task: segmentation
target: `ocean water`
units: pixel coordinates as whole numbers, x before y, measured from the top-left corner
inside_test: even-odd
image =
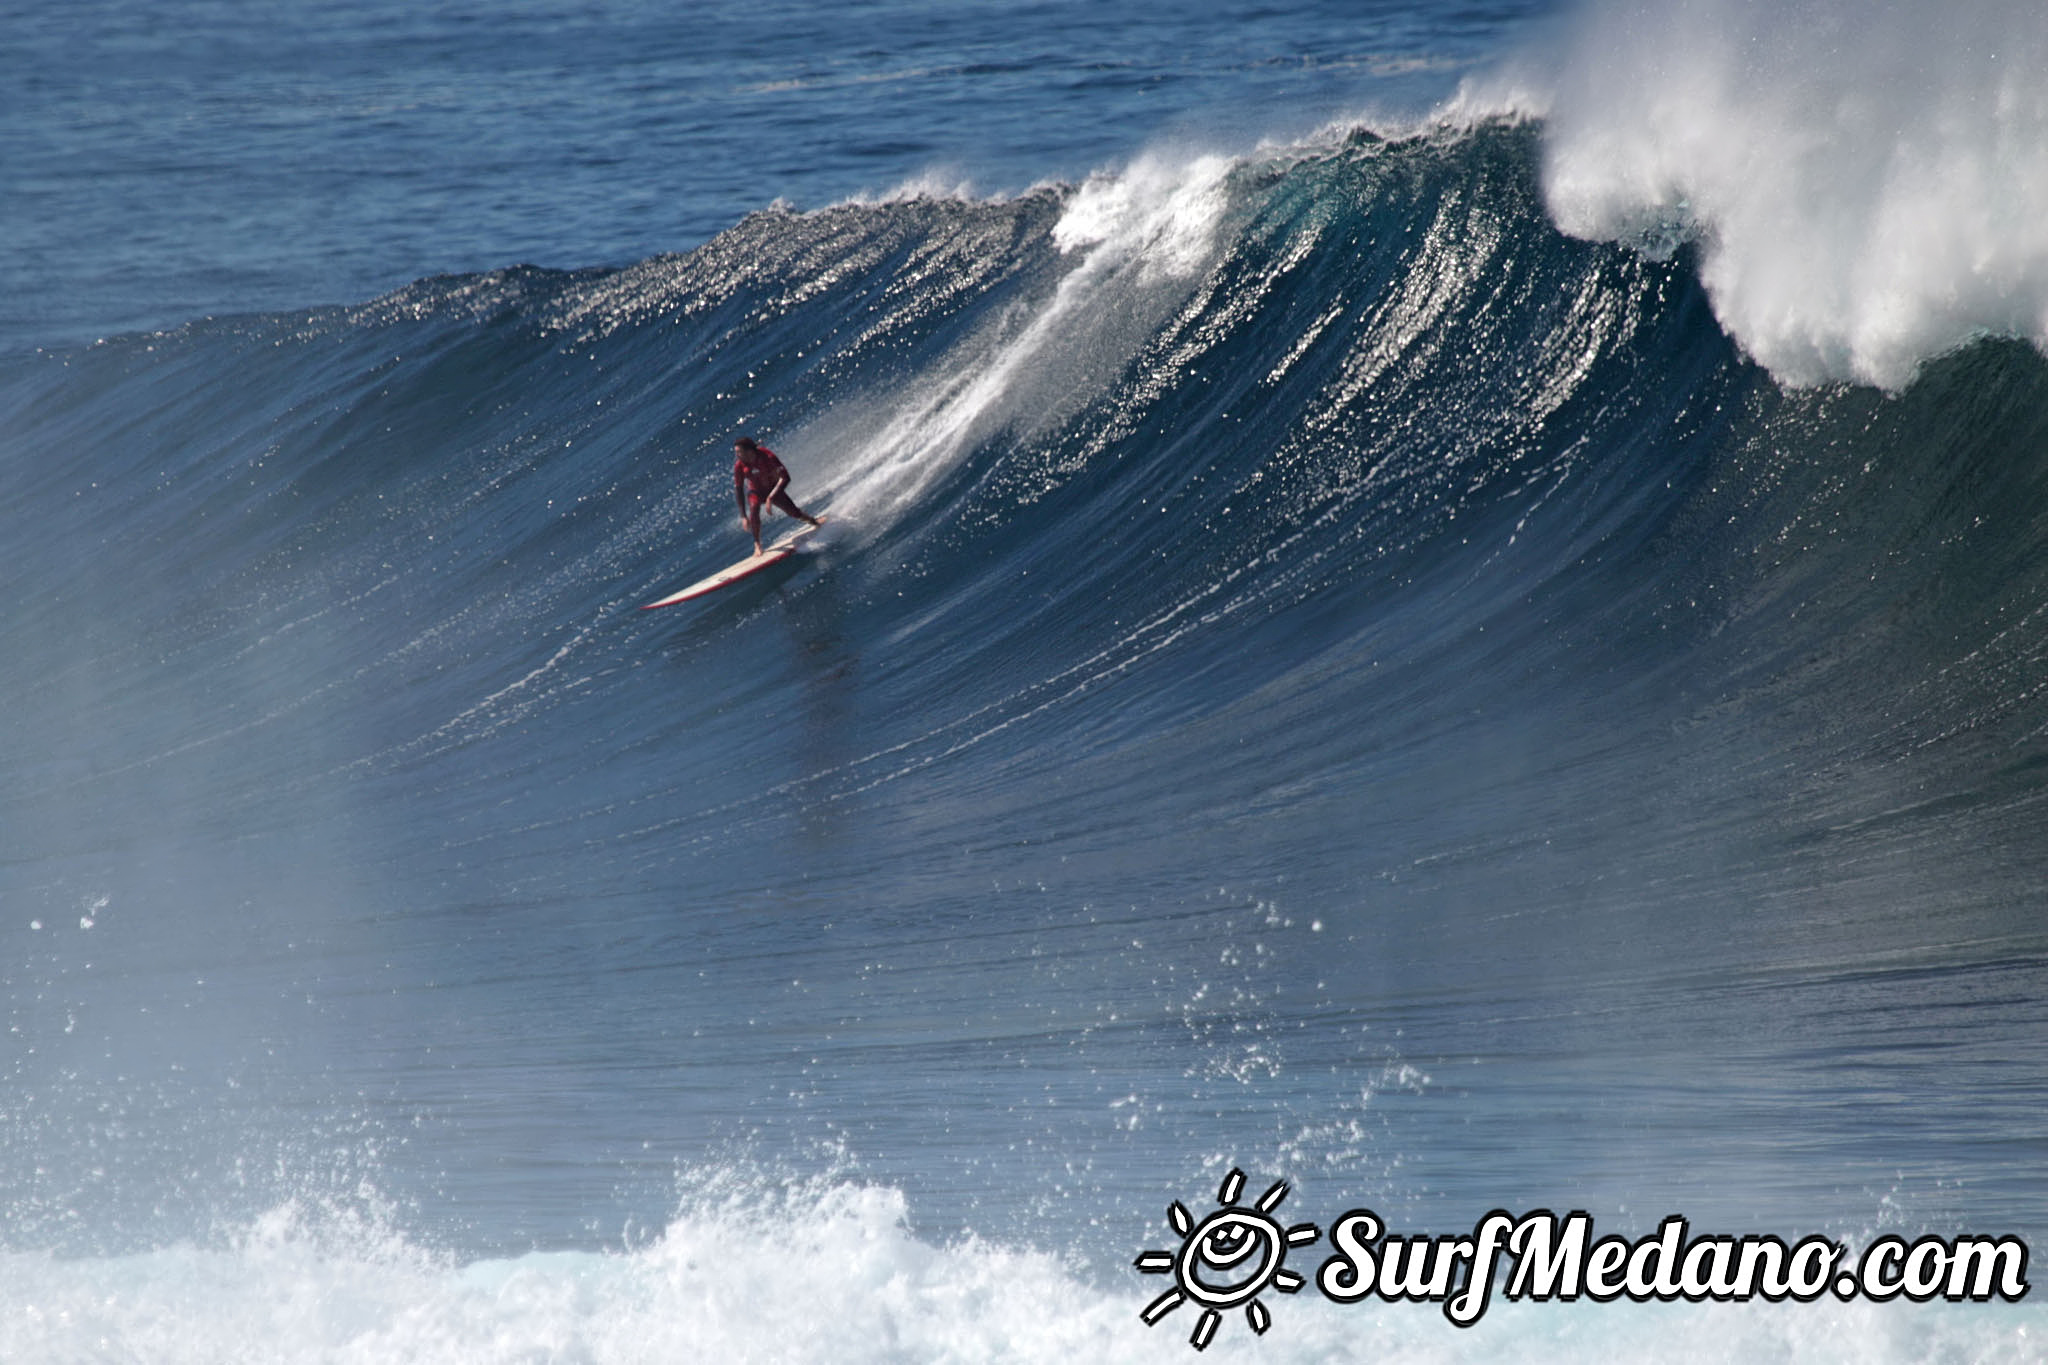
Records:
[[[1879,1237],[2048,1236],[2048,83],[2048,23],[2032,5],[1245,4],[258,5],[106,2],[10,11],[0,50],[0,583],[0,1361],[2024,1360],[2048,1358],[2040,1301],[1496,1302],[1468,1329],[1433,1302],[1330,1302],[1315,1276],[1345,1211],[1371,1208],[1399,1235],[1470,1235],[1488,1211],[1586,1210],[1601,1233],[1821,1236],[1857,1252]],[[1134,1262],[1284,1181],[1261,1208],[1320,1233],[1286,1260],[1308,1283],[1210,1323]],[[727,479],[736,433],[774,446],[830,527],[805,554],[701,603],[637,608],[745,553]]]

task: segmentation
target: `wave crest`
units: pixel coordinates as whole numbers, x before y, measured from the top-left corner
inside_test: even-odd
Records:
[[[1987,333],[2048,343],[2048,31],[2035,4],[1987,3],[1848,11],[1835,6],[1727,0],[1650,10],[1606,0],[1584,13],[1548,91],[1545,191],[1553,219],[1570,235],[1668,248],[1685,236],[1699,241],[1701,275],[1722,325],[1748,353],[1789,384],[1855,380],[1900,389],[1927,359]]]

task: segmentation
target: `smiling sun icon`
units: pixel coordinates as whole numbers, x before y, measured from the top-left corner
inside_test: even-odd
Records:
[[[1144,1251],[1133,1264],[1143,1273],[1175,1275],[1175,1287],[1155,1299],[1140,1316],[1150,1326],[1189,1299],[1203,1307],[1189,1342],[1198,1351],[1206,1348],[1218,1327],[1222,1311],[1245,1304],[1247,1322],[1255,1333],[1262,1334],[1270,1327],[1270,1315],[1257,1296],[1269,1286],[1283,1293],[1294,1293],[1304,1285],[1303,1277],[1283,1267],[1288,1247],[1314,1242],[1320,1234],[1314,1223],[1285,1227],[1271,1215],[1289,1193],[1285,1182],[1276,1182],[1248,1209],[1235,1207],[1246,1177],[1234,1168],[1220,1185],[1218,1210],[1196,1224],[1188,1210],[1177,1200],[1168,1209],[1168,1222],[1183,1240],[1179,1251]]]

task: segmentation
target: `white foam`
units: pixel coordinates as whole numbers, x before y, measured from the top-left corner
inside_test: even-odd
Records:
[[[993,432],[1034,427],[1066,413],[1116,374],[1217,254],[1220,225],[1229,203],[1227,178],[1236,160],[1216,154],[1177,157],[1162,153],[1142,157],[1121,171],[1097,175],[1073,192],[1052,235],[1060,252],[1078,259],[1046,296],[1029,308],[1000,318],[960,347],[929,379],[880,412],[840,415],[807,435],[805,443],[851,452],[826,490],[833,511],[872,528],[888,522]]]
[[[352,1216],[298,1204],[282,1206],[216,1247],[179,1246],[119,1259],[61,1259],[42,1253],[0,1253],[0,1358],[14,1365],[109,1361],[196,1365],[226,1362],[459,1365],[666,1365],[689,1360],[804,1362],[1188,1362],[1196,1313],[1185,1304],[1148,1328],[1138,1315],[1165,1282],[1136,1272],[1120,1251],[1106,1284],[1056,1256],[974,1242],[938,1247],[908,1234],[902,1193],[839,1178],[774,1186],[747,1179],[681,1213],[659,1237],[628,1252],[545,1252],[465,1264],[412,1246],[384,1215]],[[2043,1360],[2048,1309],[1957,1304],[1546,1305],[1497,1303],[1473,1329],[1453,1328],[1433,1304],[1327,1304],[1310,1287],[1292,1296],[1269,1294],[1270,1331],[1255,1337],[1240,1312],[1226,1317],[1201,1359],[1284,1365],[1313,1361],[1910,1361],[1930,1359]],[[1131,1230],[1129,1257],[1173,1242],[1162,1205],[1159,1219]],[[1310,1275],[1328,1249],[1319,1243],[1288,1261]]]
[[[1595,0],[1581,12],[1561,60],[1539,75],[1532,66],[1467,100],[1548,114],[1545,190],[1552,215],[1566,233],[1667,249],[1687,235],[1700,243],[1702,277],[1723,327],[1752,356],[1790,384],[1852,379],[1897,389],[1929,358],[1985,333],[2025,338],[2048,351],[2048,13],[2037,0],[1966,0],[1938,5],[1847,6],[1804,0],[1696,0],[1647,6],[1632,0]]]
[[[855,1362],[1110,1359],[1136,1347],[1144,1359],[1176,1359],[1171,1338],[1148,1339],[1126,1299],[1088,1291],[1052,1256],[972,1244],[939,1249],[903,1231],[904,1200],[895,1190],[844,1182],[821,1182],[683,1214],[652,1244],[622,1253],[556,1252],[463,1264],[412,1247],[392,1228],[293,1205],[280,1207],[218,1249],[183,1245],[132,1257],[73,1261],[35,1253],[0,1254],[0,1359],[24,1365],[63,1361],[228,1362],[586,1362],[590,1365],[716,1360]]]
[[[1217,227],[1227,204],[1224,180],[1236,162],[1232,157],[1211,153],[1182,158],[1156,154],[1143,157],[1118,174],[1092,176],[1075,195],[1052,235],[1063,252],[1088,251],[1085,270],[1100,275],[1134,259],[1143,263],[1146,281],[1187,277],[1204,267],[1213,249]]]

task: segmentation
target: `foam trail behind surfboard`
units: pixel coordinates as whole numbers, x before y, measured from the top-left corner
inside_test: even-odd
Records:
[[[860,450],[863,458],[828,481],[826,490],[842,509],[858,512],[876,526],[888,522],[992,434],[1007,428],[1031,429],[1060,419],[1115,377],[1216,261],[1235,159],[1217,154],[1182,158],[1159,155],[1142,158],[1120,172],[1096,176],[1073,193],[1052,235],[1060,253],[1076,260],[1041,303],[1022,315],[1011,314],[961,345],[950,364],[885,408],[812,425],[802,443],[815,448]]]

